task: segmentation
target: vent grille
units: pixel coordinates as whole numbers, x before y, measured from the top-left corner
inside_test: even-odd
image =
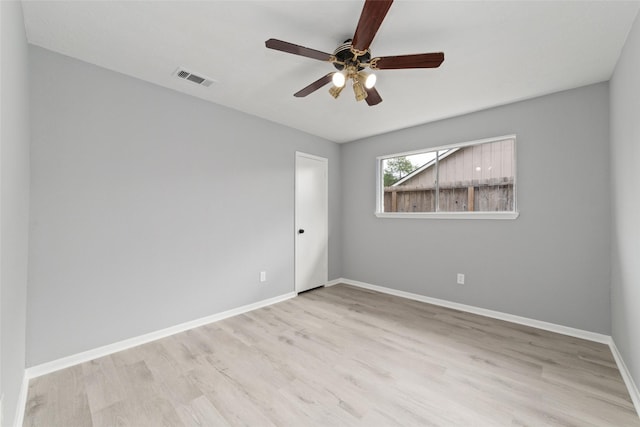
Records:
[[[199,73],[196,74],[181,67],[175,71],[174,75],[180,79],[189,81],[199,85],[207,87],[211,86],[214,82],[214,80],[204,76]]]

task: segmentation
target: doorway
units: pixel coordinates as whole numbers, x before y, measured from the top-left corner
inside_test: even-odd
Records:
[[[328,280],[328,159],[296,151],[295,168],[295,271],[295,291],[299,293],[325,284]]]

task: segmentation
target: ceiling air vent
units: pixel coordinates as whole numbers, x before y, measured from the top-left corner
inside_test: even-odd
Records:
[[[200,74],[196,74],[181,67],[176,70],[174,74],[179,78],[183,80],[187,80],[196,84],[208,87],[214,82],[214,80],[204,76]]]

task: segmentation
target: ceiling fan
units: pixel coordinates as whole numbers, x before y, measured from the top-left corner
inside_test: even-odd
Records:
[[[363,71],[366,67],[372,70],[426,68],[438,68],[444,60],[444,53],[440,52],[371,58],[369,47],[375,36],[391,5],[394,0],[366,0],[363,8],[353,38],[345,41],[331,54],[272,38],[265,42],[266,47],[272,49],[332,63],[338,71],[327,74],[294,94],[295,97],[305,97],[331,82],[334,86],[328,91],[334,98],[338,97],[350,78],[353,82],[353,88],[357,102],[365,100],[369,106],[377,105],[383,100],[375,88],[376,76],[372,73],[367,74]]]

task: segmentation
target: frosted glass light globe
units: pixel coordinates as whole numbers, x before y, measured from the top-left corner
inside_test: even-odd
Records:
[[[369,89],[373,88],[376,82],[377,78],[375,74],[369,74],[366,79],[365,82],[365,86],[368,90]]]
[[[343,74],[339,72],[335,72],[332,77],[332,81],[335,87],[343,87],[345,84],[346,80],[344,74]]]

